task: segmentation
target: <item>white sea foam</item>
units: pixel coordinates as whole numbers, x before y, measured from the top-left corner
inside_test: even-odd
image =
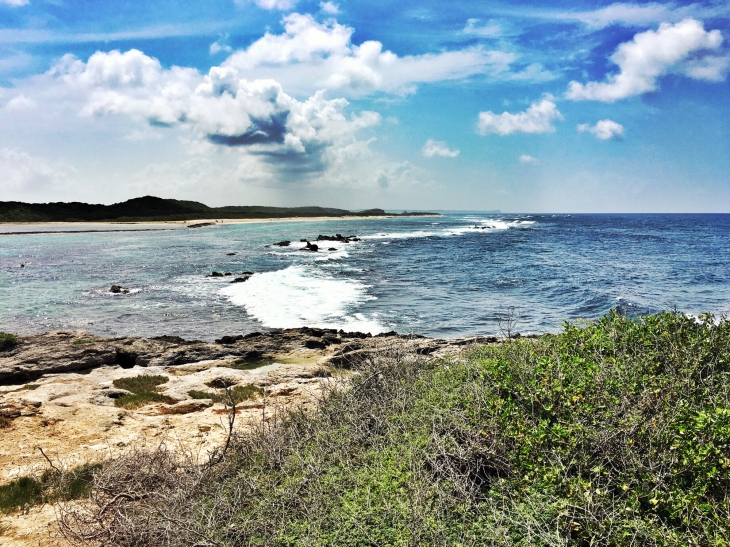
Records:
[[[349,257],[349,255],[344,249],[340,249],[336,251],[327,252],[327,254],[321,253],[317,253],[320,255],[315,258],[316,261],[323,261],[336,260]]]
[[[423,230],[407,232],[401,232],[381,233],[363,236],[362,239],[367,240],[390,239],[409,239],[431,237],[441,237],[458,236],[479,230],[489,231],[490,230],[499,231],[514,228],[526,227],[535,223],[535,221],[516,219],[518,220],[484,219],[474,219],[467,225],[448,228],[438,231],[427,231]]]
[[[228,298],[231,303],[244,307],[249,314],[258,320],[265,326],[273,328],[292,328],[304,326],[343,329],[347,331],[358,331],[376,334],[387,330],[377,320],[375,316],[369,318],[355,311],[358,305],[375,298],[367,293],[367,286],[357,281],[345,279],[335,279],[310,266],[295,265],[282,270],[255,274],[247,282],[230,285],[220,290],[220,294]]]

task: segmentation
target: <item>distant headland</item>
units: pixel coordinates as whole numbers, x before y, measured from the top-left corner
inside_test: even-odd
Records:
[[[438,215],[437,213],[421,212],[386,213],[383,209],[371,209],[360,211],[351,211],[342,209],[313,206],[297,207],[238,206],[210,207],[200,202],[160,198],[152,196],[145,196],[110,205],[90,204],[78,202],[30,203],[8,201],[0,202],[0,223],[29,222],[33,223],[54,222],[130,222],[183,221],[205,218],[234,219],[265,219],[288,218],[331,217],[423,216]]]

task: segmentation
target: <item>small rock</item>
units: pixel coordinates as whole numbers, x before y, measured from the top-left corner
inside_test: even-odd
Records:
[[[241,273],[243,274],[241,275],[250,276],[254,274],[254,272],[249,271],[245,271]]]
[[[317,244],[313,244],[308,241],[307,240],[306,245],[303,249],[305,249],[313,252],[317,252],[319,249],[318,245]]]
[[[118,285],[112,285],[109,292],[116,294],[127,294],[129,293],[129,289]]]
[[[288,240],[284,240],[276,243],[273,243],[273,245],[283,247],[287,247],[289,246],[291,242]]]
[[[232,252],[231,253],[227,253],[227,256],[234,256],[238,253]]]
[[[224,275],[223,273],[215,271],[212,272],[212,273],[206,276],[207,277],[223,277]]]
[[[328,251],[337,251],[337,249],[335,248],[329,248]]]
[[[223,275],[227,276],[231,276],[232,274],[231,272],[227,272]]]
[[[244,282],[248,280],[250,276],[245,276],[247,277],[238,277],[231,281],[230,283],[239,283]]]

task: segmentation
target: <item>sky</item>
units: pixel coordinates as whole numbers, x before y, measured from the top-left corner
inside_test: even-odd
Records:
[[[205,2],[93,0],[0,0],[0,201],[113,203],[145,195],[194,200],[211,205],[316,205],[357,209],[380,207],[390,210],[501,210],[507,212],[730,212],[730,2],[554,2],[413,1],[209,0]]]

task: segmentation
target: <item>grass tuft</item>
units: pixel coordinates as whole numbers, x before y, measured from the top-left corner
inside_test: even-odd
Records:
[[[264,395],[264,390],[261,388],[252,384],[243,386],[239,385],[230,389],[230,393],[233,400],[236,404],[249,400],[255,399]],[[225,392],[210,392],[199,390],[189,390],[188,395],[194,399],[209,399],[216,403],[228,403],[230,400]]]
[[[156,403],[174,404],[178,400],[158,392],[159,386],[165,383],[169,380],[166,376],[156,375],[142,375],[134,377],[115,379],[112,384],[119,389],[124,389],[132,393],[120,397],[115,400],[115,405],[121,407],[132,410],[151,404]]]
[[[4,351],[12,349],[18,342],[17,336],[13,334],[5,332],[0,332],[0,351]]]
[[[84,345],[93,344],[95,340],[89,339],[77,339],[73,340],[72,345]]]

